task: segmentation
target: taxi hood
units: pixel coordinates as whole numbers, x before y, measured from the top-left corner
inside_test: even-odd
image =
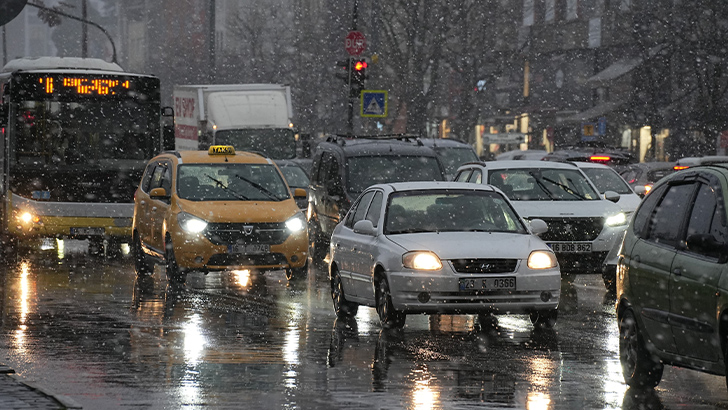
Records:
[[[520,216],[526,219],[539,218],[570,217],[608,217],[620,213],[622,210],[620,206],[610,201],[606,200],[562,201],[510,201]]]
[[[221,223],[225,222],[238,223],[284,222],[300,210],[293,199],[290,198],[283,201],[192,201],[181,199],[177,199],[177,203],[180,209],[185,212],[193,215],[211,223]]]
[[[407,251],[426,250],[432,251],[441,259],[491,258],[506,259],[526,259],[532,250],[548,250],[547,245],[539,238],[534,235],[496,232],[491,233],[485,232],[445,232],[439,233],[430,232],[424,233],[399,234],[386,236],[389,240],[399,245]]]

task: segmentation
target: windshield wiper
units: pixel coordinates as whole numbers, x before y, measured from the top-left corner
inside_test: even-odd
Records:
[[[207,177],[216,183],[216,185],[224,190],[229,192],[233,194],[236,198],[243,200],[249,200],[249,198],[239,193],[226,185],[221,181],[213,177],[208,174],[203,174]]]
[[[551,200],[555,200],[555,199],[550,190],[543,183],[539,177],[537,177],[533,171],[529,171],[528,174],[533,177],[538,186],[544,191]]]
[[[277,201],[281,201],[282,199],[269,190],[262,186],[248,179],[236,174],[234,174],[235,177],[249,184],[270,198],[275,200]]]
[[[573,190],[569,187],[558,182],[545,177],[542,177],[543,180],[552,184],[556,185],[566,192],[575,196],[582,200],[588,199]]]

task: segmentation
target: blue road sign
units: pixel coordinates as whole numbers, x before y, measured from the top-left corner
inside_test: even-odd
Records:
[[[387,91],[383,90],[362,90],[360,97],[360,117],[387,117]]]

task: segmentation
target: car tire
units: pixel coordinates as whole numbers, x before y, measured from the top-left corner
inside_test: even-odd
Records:
[[[153,274],[154,269],[154,265],[149,259],[142,249],[141,243],[138,234],[134,234],[133,240],[132,251],[132,255],[134,262],[134,266],[137,277],[149,276]]]
[[[186,274],[180,269],[175,257],[173,244],[170,238],[168,236],[166,241],[165,239],[165,267],[166,275],[169,281],[174,284],[184,284],[186,280]]]
[[[552,328],[555,324],[557,320],[558,316],[558,309],[547,310],[535,311],[530,313],[530,319],[535,328],[541,329],[546,328]]]
[[[653,388],[658,385],[662,377],[664,366],[662,362],[652,356],[647,349],[637,323],[633,310],[629,309],[624,312],[619,320],[619,330],[620,334],[619,345],[619,354],[624,378],[627,385],[637,388]]]
[[[382,277],[377,283],[376,298],[376,308],[382,327],[386,329],[398,329],[404,327],[405,323],[406,315],[402,312],[397,311],[393,306],[390,287],[386,278]]]
[[[289,281],[298,280],[307,277],[308,271],[308,262],[299,268],[294,268],[290,267],[285,270],[286,279]]]
[[[331,294],[335,313],[338,318],[349,318],[357,314],[359,305],[353,302],[347,301],[343,288],[341,277],[337,269],[335,267],[332,272],[331,285]]]

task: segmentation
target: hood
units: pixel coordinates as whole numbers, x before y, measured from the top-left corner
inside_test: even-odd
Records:
[[[607,200],[589,200],[585,201],[510,201],[520,216],[527,219],[538,218],[569,217],[606,217],[620,213],[622,209],[619,205]]]
[[[533,235],[527,234],[499,233],[473,232],[446,232],[442,233],[422,233],[387,235],[388,239],[402,247],[407,251],[424,250],[429,250],[435,253],[440,259],[491,258],[526,259],[532,250],[541,249],[549,249],[542,240]]]
[[[291,217],[300,211],[294,200],[290,198],[281,202],[262,201],[193,201],[177,199],[177,204],[182,211],[189,213],[211,223],[220,223],[224,222],[233,223],[252,223],[275,222],[284,222]]]

